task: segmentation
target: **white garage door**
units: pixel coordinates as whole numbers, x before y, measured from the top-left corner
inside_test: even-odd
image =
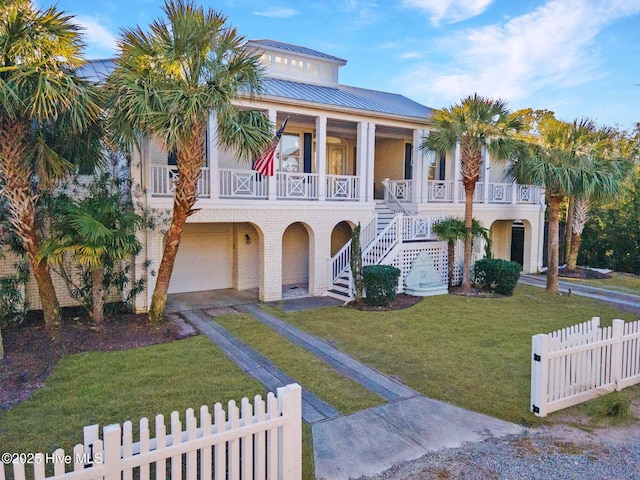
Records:
[[[176,293],[231,288],[232,284],[233,250],[232,224],[186,224],[176,259],[168,293]]]

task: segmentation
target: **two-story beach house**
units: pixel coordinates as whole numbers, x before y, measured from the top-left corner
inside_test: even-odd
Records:
[[[265,92],[259,99],[238,98],[237,105],[263,110],[277,127],[289,118],[278,149],[275,176],[265,177],[234,161],[234,153],[217,148],[215,114],[210,116],[206,162],[199,185],[198,212],[187,220],[170,285],[169,293],[225,289],[257,289],[261,301],[280,300],[288,285],[306,286],[310,295],[333,295],[346,300],[349,296],[350,233],[358,222],[362,227],[362,249],[365,264],[382,263],[396,265],[406,276],[413,261],[422,250],[432,257],[446,284],[446,246],[431,233],[432,223],[445,215],[464,216],[464,191],[461,184],[459,150],[440,156],[419,149],[422,139],[429,134],[426,121],[433,110],[400,95],[339,84],[339,73],[346,60],[303,47],[271,40],[253,40],[248,45],[260,53],[266,74]],[[487,157],[475,194],[474,215],[491,233],[493,256],[520,262],[525,272],[537,271],[542,263],[542,243],[545,206],[540,188],[510,183],[503,177],[504,165]],[[148,209],[170,210],[176,170],[175,160],[151,137],[144,142],[131,163],[134,180],[142,186]],[[144,258],[153,261],[149,273],[161,262],[163,232],[150,230],[142,233]],[[99,80],[114,67],[111,61],[95,61],[84,67],[85,75]],[[136,308],[140,311],[147,309],[156,279],[150,274],[147,292],[138,298]],[[37,295],[32,284],[30,298],[37,309]],[[483,255],[482,245],[476,246],[477,255]]]

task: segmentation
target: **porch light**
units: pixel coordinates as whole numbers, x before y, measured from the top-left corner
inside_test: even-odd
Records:
[[[251,239],[249,234],[245,234],[245,240],[247,245],[251,244]]]

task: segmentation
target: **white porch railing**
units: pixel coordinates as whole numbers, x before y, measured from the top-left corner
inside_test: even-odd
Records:
[[[317,185],[318,175],[313,173],[285,172],[276,172],[277,196],[278,199],[300,199],[313,200],[318,198]]]
[[[532,185],[523,185],[517,184],[517,197],[516,202],[521,203],[536,204],[540,202],[540,198],[542,193],[542,188],[538,186]]]
[[[473,198],[473,203],[482,203],[484,200],[484,182],[476,182]],[[460,203],[464,203],[466,199],[466,193],[462,184],[458,191],[458,199]]]
[[[409,216],[403,216],[402,221],[402,242],[410,241],[437,240],[437,236],[433,234],[432,229],[434,221],[431,217]]]
[[[429,180],[427,183],[427,202],[453,202],[453,181],[442,181]]]
[[[412,193],[412,180],[408,179],[402,180],[393,180],[387,179],[383,182],[385,189],[385,201],[390,202],[394,197],[400,202],[410,202]]]
[[[359,176],[337,175],[326,175],[326,196],[327,200],[357,200],[359,196]]]
[[[626,323],[622,320],[616,319],[610,327],[600,328],[600,318],[596,317],[589,321],[547,334],[541,334],[532,336],[531,398],[531,410],[538,416],[543,417],[552,412],[586,401],[599,395],[640,383],[640,321]]]
[[[219,169],[220,198],[242,198],[265,199],[268,195],[268,179],[262,175],[253,171],[225,169]]]
[[[258,394],[253,405],[244,397],[238,407],[232,399],[226,411],[219,402],[210,413],[207,405],[200,408],[199,419],[191,408],[186,411],[183,423],[178,412],[171,413],[168,433],[164,415],[158,415],[151,429],[147,418],[140,419],[138,429],[139,441],[135,442],[132,422],[104,426],[103,438],[99,439],[99,425],[92,425],[84,428],[84,445],[78,444],[67,455],[62,448],[52,453],[23,454],[13,461],[10,468],[0,461],[0,478],[7,478],[7,466],[15,480],[26,479],[25,463],[33,464],[33,480],[138,479],[142,480],[170,478],[174,480],[195,480],[199,478],[214,480],[264,478],[285,480],[302,478],[302,426],[301,387],[295,383],[278,389],[277,394],[269,393],[265,402]],[[48,462],[53,464],[53,476],[47,477],[45,466]]]
[[[175,188],[175,184],[178,178],[178,169],[174,166],[152,166],[151,177],[151,182],[152,194],[156,196],[173,196]],[[210,192],[209,168],[204,166],[201,170],[201,175],[197,185],[197,192],[200,197],[205,197],[209,196]]]
[[[513,184],[509,183],[489,183],[489,194],[488,199],[489,203],[512,203]]]

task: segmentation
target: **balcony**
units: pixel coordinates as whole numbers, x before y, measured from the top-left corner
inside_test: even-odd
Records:
[[[320,177],[314,173],[288,172],[276,172],[275,176],[270,178],[261,175],[252,170],[228,169],[218,169],[218,188],[217,197],[221,199],[280,200],[292,200],[315,201],[319,200],[321,193],[319,187]],[[325,175],[324,194],[327,201],[358,201],[360,192],[360,180],[359,176],[339,175]],[[178,177],[178,170],[171,166],[153,166],[151,174],[151,192],[153,197],[172,197],[175,189],[175,183]],[[203,168],[197,190],[200,198],[212,198],[212,193],[210,187],[211,177],[209,168]]]

